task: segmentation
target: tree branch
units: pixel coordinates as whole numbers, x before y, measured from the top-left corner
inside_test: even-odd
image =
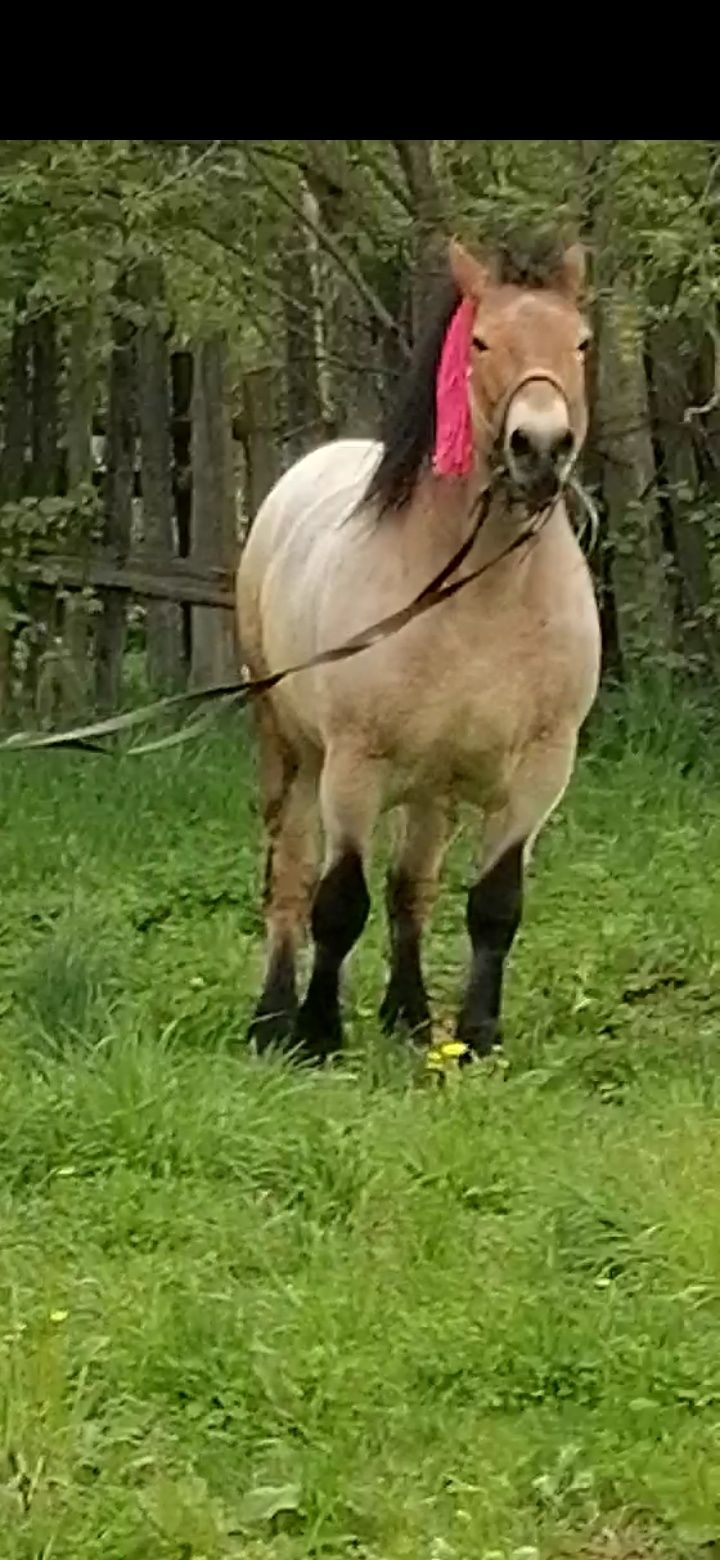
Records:
[[[686,407],[683,420],[686,425],[691,423],[694,419],[709,414],[720,404],[720,334],[715,326],[708,326],[708,331],[714,343],[715,352],[714,365],[714,388],[712,394],[704,404]]]
[[[373,289],[355,266],[343,253],[336,240],[330,237],[326,230],[304,210],[301,203],[295,201],[272,176],[262,164],[261,156],[248,147],[246,151],[247,157],[255,166],[263,181],[281,203],[305,226],[312,232],[322,246],[349,279],[362,299],[373,311],[384,328],[395,336],[404,354],[409,358],[410,348],[402,331]],[[228,171],[227,176],[237,177]]]

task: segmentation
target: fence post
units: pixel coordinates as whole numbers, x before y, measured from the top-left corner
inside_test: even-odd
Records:
[[[17,502],[23,495],[24,488],[26,455],[29,437],[30,397],[29,353],[29,332],[27,324],[19,317],[25,301],[21,298],[16,301],[16,316],[14,320],[10,344],[9,369],[6,387],[3,449],[0,461],[0,503]],[[14,634],[10,599],[6,597],[4,603],[8,621],[0,629],[0,712],[5,720],[11,719],[14,704],[13,671]]]
[[[602,300],[599,319],[597,409],[602,438],[603,488],[611,553],[611,571],[620,655],[624,675],[631,676],[646,664],[661,664],[671,650],[673,641],[673,613],[666,575],[656,487],[657,478],[651,433],[647,383],[644,364],[642,331],[636,300],[622,281],[618,279]]]
[[[257,369],[246,374],[243,381],[244,439],[246,466],[245,506],[251,524],[261,504],[280,474],[280,463],[278,457],[278,442],[275,435],[272,387],[274,373],[269,369]]]
[[[143,546],[146,551],[170,559],[175,555],[173,516],[172,463],[169,353],[158,312],[162,299],[162,273],[159,266],[149,263],[140,272],[138,287],[148,314],[138,336],[138,396],[141,467]],[[181,617],[179,609],[171,603],[150,599],[146,604],[146,645],[148,680],[151,687],[161,693],[180,687],[183,680]]]
[[[129,551],[131,536],[135,441],[135,328],[123,313],[123,305],[127,298],[127,278],[120,278],[116,286],[116,313],[113,322],[113,347],[111,352],[104,505],[103,544],[110,547],[119,560],[125,559]],[[111,710],[119,700],[122,681],[122,664],[127,622],[127,600],[122,593],[103,591],[102,608],[96,631],[96,702],[101,711]]]
[[[237,560],[237,532],[231,420],[226,381],[226,343],[220,335],[197,345],[194,356],[191,447],[192,469],[191,558],[200,567],[233,568]],[[192,647],[191,680],[196,687],[230,680],[238,674],[238,658],[233,614],[208,607],[193,607],[192,612]]]
[[[67,387],[67,407],[65,436],[67,456],[67,483],[69,495],[88,487],[92,484],[92,424],[95,383],[92,362],[93,319],[90,307],[80,307],[74,312],[70,328]],[[91,620],[87,602],[81,594],[71,593],[65,601],[63,628],[64,671],[61,699],[64,716],[71,717],[88,703],[91,638]],[[88,536],[82,535],[82,542],[87,545]]]

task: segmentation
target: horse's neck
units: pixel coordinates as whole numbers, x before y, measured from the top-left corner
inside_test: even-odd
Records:
[[[428,477],[420,485],[407,518],[411,527],[422,527],[432,557],[441,565],[471,534],[482,508],[487,481],[480,474],[466,479],[440,479]],[[505,575],[527,573],[528,566],[535,561],[536,547],[512,546],[529,528],[542,520],[522,504],[511,504],[503,493],[499,492],[492,497],[468,558],[466,568],[479,567],[495,558]],[[542,523],[546,554],[573,537],[563,501],[558,500],[549,516]]]

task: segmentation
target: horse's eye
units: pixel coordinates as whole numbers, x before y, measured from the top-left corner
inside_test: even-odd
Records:
[[[582,338],[578,344],[578,350],[581,354],[585,354],[588,350],[591,344],[592,338],[589,334]]]
[[[473,345],[478,352],[484,352],[488,350],[487,343],[481,338],[477,336],[473,336]]]

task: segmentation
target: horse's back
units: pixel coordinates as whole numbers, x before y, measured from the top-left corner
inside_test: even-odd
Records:
[[[310,548],[316,537],[351,513],[360,501],[381,453],[382,446],[370,439],[343,439],[321,446],[301,458],[281,476],[260,506],[242,556],[238,577],[241,588],[258,579],[267,563],[279,557],[298,532],[304,549]]]
[[[356,512],[383,447],[369,439],[343,439],[324,445],[301,458],[278,480],[259,508],[242,554],[237,577],[237,597],[240,641],[245,659],[255,676],[283,664],[305,660],[313,654],[319,613],[318,595],[331,579],[333,558],[342,542],[343,525]]]

